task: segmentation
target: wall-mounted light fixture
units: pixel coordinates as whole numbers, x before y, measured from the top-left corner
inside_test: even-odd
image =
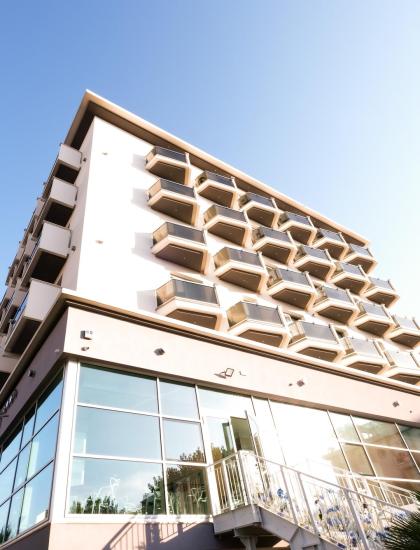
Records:
[[[233,368],[227,368],[223,373],[226,379],[227,378],[231,378],[233,375],[235,371]]]
[[[154,350],[154,352],[157,356],[161,356],[165,354],[165,350],[162,348],[158,348]]]

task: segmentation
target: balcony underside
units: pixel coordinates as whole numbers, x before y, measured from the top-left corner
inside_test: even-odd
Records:
[[[261,284],[262,274],[253,273],[248,271],[232,268],[217,276],[221,279],[225,281],[252,291],[257,292]]]
[[[393,380],[413,385],[419,385],[420,383],[420,372],[417,374],[413,373],[413,375],[406,373],[401,372],[399,373],[387,375],[385,372],[385,376]]]
[[[355,325],[361,330],[374,334],[378,336],[383,336],[389,328],[389,324],[378,321],[371,320],[367,320]]]
[[[355,259],[351,260],[344,260],[348,263],[354,265],[360,265],[366,273],[369,273],[372,269],[375,264],[375,262],[366,258],[362,257],[356,257]]]
[[[154,202],[152,198],[149,203],[151,208],[179,220],[192,225],[194,218],[195,206],[190,202],[179,200],[166,196],[162,196]]]
[[[268,243],[258,248],[254,248],[259,251],[265,256],[274,260],[280,263],[287,265],[291,256],[293,252],[291,248],[282,246],[281,244],[277,245]]]
[[[359,359],[355,358],[354,363],[350,362],[345,362],[344,364],[349,367],[362,371],[374,374],[378,374],[383,368],[383,364],[378,364],[374,362],[371,362],[367,359]]]
[[[309,346],[306,348],[300,349],[298,352],[304,355],[323,360],[333,362],[336,358],[339,352],[331,350],[321,349],[314,346]]]
[[[222,189],[218,187],[209,184],[205,187],[200,187],[197,191],[200,195],[214,203],[230,208],[232,205],[235,196],[235,192],[227,189]]]
[[[305,309],[312,298],[312,294],[292,289],[284,288],[273,294],[271,294],[274,299],[284,302],[302,309]]]
[[[318,314],[345,324],[347,323],[354,313],[354,309],[347,309],[344,307],[335,306],[331,305],[323,308],[322,310],[317,310]]]
[[[276,347],[280,347],[285,337],[281,334],[278,334],[266,332],[262,330],[261,331],[253,329],[249,329],[237,335],[244,338],[261,343],[272,346]]]
[[[415,347],[419,344],[420,340],[420,334],[415,334],[405,333],[397,334],[393,335],[392,332],[389,337],[391,340],[399,344],[401,344],[407,347],[413,348]]]
[[[70,183],[74,183],[76,181],[79,171],[79,169],[75,169],[62,163],[61,162],[57,170],[53,176],[57,178],[65,181]]]
[[[301,271],[308,271],[311,275],[320,279],[325,280],[330,272],[331,270],[331,265],[326,265],[320,264],[315,261],[309,261],[305,263],[298,267]]]
[[[16,326],[14,327],[9,339],[8,339],[5,347],[5,351],[12,353],[21,354],[24,350],[34,335],[40,324],[40,321],[30,319],[24,318],[19,319]]]
[[[44,217],[44,221],[47,221],[63,227],[66,226],[71,216],[74,208],[54,201],[49,202],[51,203],[47,203]]]
[[[364,295],[371,301],[380,304],[384,305],[387,307],[391,306],[394,302],[396,300],[396,296],[393,295],[388,293],[377,291],[377,292],[369,294],[370,295]]]
[[[59,274],[65,263],[67,258],[59,256],[43,251],[39,251],[39,254],[31,261],[31,265],[29,266],[27,271],[24,275],[22,283],[28,284],[30,277],[43,281],[51,283],[55,282]]]
[[[246,228],[235,225],[225,222],[219,221],[208,227],[209,232],[218,236],[224,239],[239,245],[242,245],[244,242],[246,234]]]
[[[166,316],[180,321],[181,321],[211,329],[215,329],[218,321],[217,315],[206,314],[179,308],[173,311]]]
[[[188,171],[185,167],[174,164],[168,163],[158,160],[152,164],[147,167],[148,171],[153,174],[163,179],[164,179],[176,182],[176,183],[185,184],[187,179]]]
[[[201,272],[204,263],[204,259],[206,254],[203,250],[199,251],[185,246],[181,246],[172,243],[167,245],[158,252],[155,252],[155,255],[160,258],[173,263],[184,266],[196,271]]]
[[[259,223],[264,226],[268,227],[272,226],[274,221],[277,216],[277,213],[266,210],[257,206],[253,206],[245,210],[249,218]]]
[[[360,293],[367,283],[364,281],[355,280],[351,278],[346,277],[338,281],[333,281],[336,286],[343,289],[347,289],[354,293],[355,294],[360,294]]]
[[[292,235],[293,239],[303,244],[307,244],[311,241],[313,233],[314,232],[310,229],[305,229],[301,227],[291,226],[286,228],[290,233]]]
[[[328,250],[329,254],[335,259],[340,259],[343,253],[346,249],[346,247],[338,243],[336,244],[330,241],[329,242],[322,244],[318,246],[314,245],[315,246],[320,249],[327,250]]]

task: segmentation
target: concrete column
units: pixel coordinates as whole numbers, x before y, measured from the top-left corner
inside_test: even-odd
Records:
[[[257,537],[255,536],[240,536],[239,538],[241,542],[244,546],[246,550],[256,550],[257,546]]]

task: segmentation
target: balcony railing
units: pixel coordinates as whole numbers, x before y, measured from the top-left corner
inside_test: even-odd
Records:
[[[313,311],[319,314],[342,323],[349,323],[350,321],[358,310],[357,306],[348,290],[337,289],[325,286],[318,290],[317,298],[313,306]]]
[[[266,197],[250,192],[245,192],[239,199],[239,204],[243,211],[246,211],[249,218],[266,226],[276,226],[279,218],[280,212],[272,198]]]
[[[158,177],[170,180],[182,184],[187,184],[189,179],[190,171],[189,157],[187,153],[176,151],[159,146],[155,146],[146,157],[146,169]]]
[[[378,373],[387,363],[387,359],[379,349],[376,343],[372,340],[366,340],[358,338],[353,338],[347,337],[342,339],[342,342],[345,350],[345,354],[341,361],[343,365],[367,372],[374,373]]]
[[[43,201],[43,206],[35,223],[33,232],[35,236],[39,235],[44,221],[50,222],[64,227],[66,226],[76,205],[77,188],[74,184],[68,183],[57,178],[53,178],[48,194]]]
[[[374,302],[390,307],[398,298],[398,294],[390,281],[372,277],[368,277],[369,282],[369,286],[363,291],[363,296]]]
[[[325,280],[329,279],[330,275],[334,271],[335,267],[334,263],[327,250],[318,249],[305,245],[299,245],[297,254],[295,258],[294,267],[298,268],[301,270],[307,271],[313,276]]]
[[[50,192],[54,177],[72,184],[75,182],[82,165],[82,153],[79,151],[65,144],[61,144],[59,150],[58,154],[48,178],[44,186],[43,194],[43,198],[46,199]]]
[[[200,230],[170,222],[166,222],[153,233],[153,244],[152,251],[157,257],[192,269],[201,272],[205,272],[208,264],[209,255],[207,250],[204,232]]]
[[[388,357],[389,361],[391,367],[395,367],[411,369],[419,370],[419,377],[420,373],[419,366],[413,356],[410,352],[401,352],[389,350],[386,353]]]
[[[329,325],[324,325],[312,323],[305,321],[296,321],[290,325],[291,337],[289,347],[294,351],[313,357],[329,361],[333,361],[339,358],[345,352],[333,327]]]
[[[310,244],[313,240],[316,234],[317,230],[312,223],[311,219],[306,216],[291,212],[282,212],[279,217],[279,229],[282,231],[289,231],[294,239],[304,244]]]
[[[149,188],[148,193],[149,198],[148,203],[151,208],[184,222],[194,225],[198,216],[199,208],[194,189],[167,179],[160,178]]]
[[[336,259],[340,259],[347,253],[348,249],[348,245],[341,233],[338,233],[327,229],[319,228],[317,232],[315,240],[313,244],[314,247],[323,249],[327,249],[332,257]]]
[[[279,267],[274,269],[269,269],[268,288],[268,293],[274,298],[281,301],[303,309],[308,309],[311,305],[316,295],[316,289],[308,273],[303,273],[284,268]]]
[[[216,268],[215,275],[221,279],[255,292],[259,292],[266,281],[267,275],[264,264],[262,262],[260,256],[256,253],[249,252],[244,250],[235,249],[228,247],[223,247],[214,257],[214,261]]]
[[[278,283],[279,282],[284,281],[308,287],[312,289],[314,288],[307,274],[283,268],[276,268],[269,271],[269,276],[268,283],[270,287]]]
[[[387,336],[393,341],[408,347],[415,347],[420,341],[420,327],[414,318],[408,318],[397,315],[395,315],[391,318],[393,318],[395,325],[390,331]]]
[[[360,266],[350,264],[343,262],[336,262],[335,272],[331,276],[331,280],[337,287],[348,289],[356,294],[361,294],[369,284],[367,277],[363,270]]]
[[[349,246],[349,250],[347,255],[345,258],[345,262],[350,263],[356,265],[361,265],[363,269],[366,273],[370,273],[377,263],[373,256],[371,252],[368,248],[355,244],[350,243]]]
[[[394,326],[394,322],[385,308],[381,305],[373,303],[361,302],[359,304],[359,312],[353,323],[358,328],[377,335],[379,336],[383,336],[387,330]]]
[[[297,248],[293,240],[288,232],[283,232],[264,226],[260,226],[252,231],[252,235],[253,249],[260,252],[264,255],[281,263],[288,265],[292,262],[297,252]]]
[[[196,180],[195,184],[198,193],[212,202],[228,207],[233,207],[237,194],[237,188],[233,177],[225,176],[208,171],[203,171]]]
[[[342,289],[337,289],[323,286],[320,290],[319,295],[320,293],[320,298],[330,299],[338,302],[342,302],[348,304],[354,304],[353,300],[348,292]]]
[[[250,234],[251,229],[244,213],[233,209],[218,205],[213,205],[204,212],[204,228],[213,234],[242,246],[245,244]]]
[[[220,309],[217,295],[215,287],[211,286],[179,279],[172,279],[156,290],[157,304],[157,311],[161,314],[174,319],[208,328],[217,329],[224,318],[224,314]]]
[[[251,340],[274,346],[286,345],[289,338],[289,332],[287,324],[280,309],[247,302],[239,302],[230,308],[227,312],[227,316],[230,327],[230,332]]]

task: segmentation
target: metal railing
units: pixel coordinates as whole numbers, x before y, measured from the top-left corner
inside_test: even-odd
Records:
[[[176,151],[163,147],[159,146],[155,146],[150,153],[145,157],[148,163],[154,156],[158,155],[181,162],[187,163],[186,153]]]
[[[235,454],[225,458],[208,467],[209,486],[213,487],[212,508],[213,515],[218,515],[248,505],[256,505],[289,521],[336,545],[340,548],[355,548],[361,550],[378,550],[383,548],[383,543],[393,519],[397,517],[406,517],[410,512],[402,507],[356,490],[346,485],[323,480],[311,474],[260,457],[249,451],[240,451]]]

